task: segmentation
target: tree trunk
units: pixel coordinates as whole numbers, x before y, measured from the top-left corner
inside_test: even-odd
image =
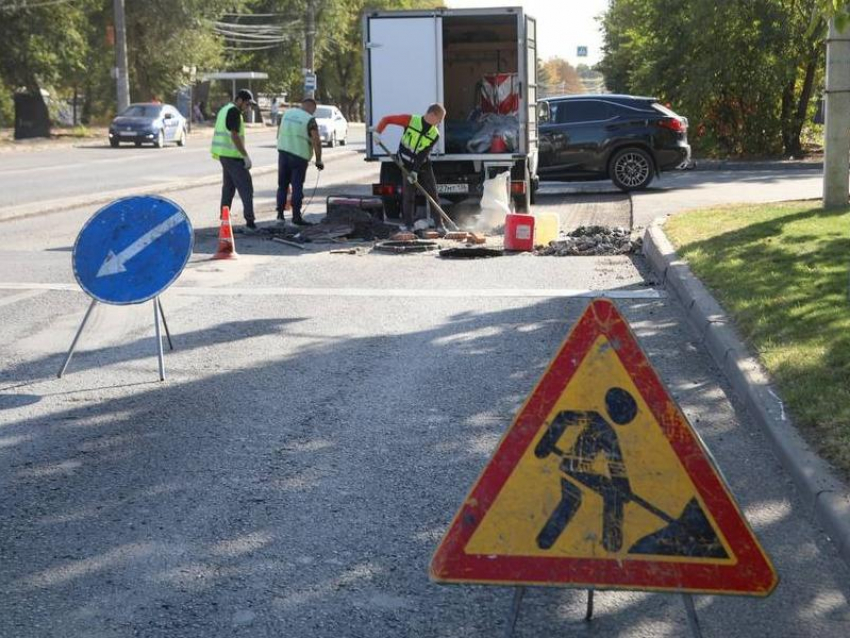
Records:
[[[795,155],[799,150],[795,148],[793,129],[794,130],[794,96],[796,85],[796,78],[787,83],[782,92],[781,105],[780,124],[783,148],[785,155]],[[799,137],[796,141],[796,146],[799,147]]]
[[[814,80],[820,57],[820,47],[815,47],[811,52],[807,65],[803,83],[798,101],[793,123],[792,138],[793,148],[788,152],[795,156],[799,156],[803,154],[801,139],[802,130],[805,120],[814,86]]]

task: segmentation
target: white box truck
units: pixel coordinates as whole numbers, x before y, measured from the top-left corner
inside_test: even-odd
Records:
[[[518,6],[485,9],[442,9],[406,11],[367,11],[363,17],[365,99],[367,128],[377,125],[383,116],[398,114],[424,114],[429,105],[438,101],[447,108],[446,118],[440,126],[441,137],[431,156],[440,197],[455,202],[481,195],[484,179],[506,170],[511,170],[510,190],[517,209],[522,211],[532,202],[537,185],[537,162],[538,154],[536,22]],[[382,197],[387,217],[400,216],[402,176],[396,166],[367,132],[366,161],[381,161],[380,183],[373,185],[373,193]],[[390,125],[381,137],[387,147],[395,153],[403,129]]]

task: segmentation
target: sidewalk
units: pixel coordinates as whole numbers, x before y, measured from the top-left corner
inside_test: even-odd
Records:
[[[15,152],[33,152],[66,148],[101,146],[108,144],[108,127],[79,127],[88,131],[84,136],[73,133],[75,129],[61,128],[53,128],[50,138],[35,138],[20,140],[13,140],[13,129],[0,129],[0,154]],[[203,124],[193,124],[189,139],[203,139],[211,137],[213,128],[210,122]]]

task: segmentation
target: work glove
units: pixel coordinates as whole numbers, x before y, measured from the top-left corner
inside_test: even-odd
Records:
[[[252,161],[250,157],[246,155],[243,160],[245,168],[249,171],[252,167]]]
[[[322,171],[324,168],[324,163],[321,161],[317,161],[316,160],[315,165],[318,171]]]
[[[409,171],[407,177],[408,182],[411,184],[415,184],[418,180],[418,176],[416,172],[414,171]]]

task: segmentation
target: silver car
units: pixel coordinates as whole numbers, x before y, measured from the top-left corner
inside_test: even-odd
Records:
[[[343,145],[347,144],[348,128],[348,122],[337,107],[329,105],[318,105],[314,117],[318,125],[320,137],[323,144],[327,144],[330,147],[334,147],[338,144]]]

